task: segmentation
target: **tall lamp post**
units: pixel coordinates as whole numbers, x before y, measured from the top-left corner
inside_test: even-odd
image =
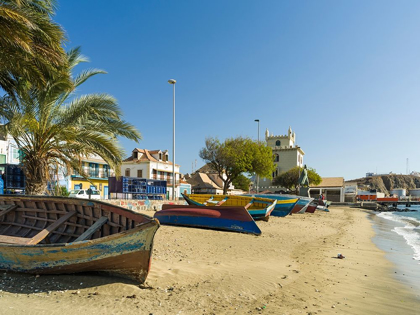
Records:
[[[173,165],[172,170],[173,175],[172,192],[172,200],[175,200],[175,184],[176,180],[175,173],[175,88],[176,80],[172,79],[168,80],[168,83],[173,85],[173,157],[172,161]]]
[[[258,119],[253,120],[258,123],[258,144],[260,140],[259,134],[260,134],[259,130],[260,130],[259,126],[260,124],[260,120]],[[257,194],[259,190],[259,177],[260,176],[256,175],[256,182],[257,180],[256,189]]]

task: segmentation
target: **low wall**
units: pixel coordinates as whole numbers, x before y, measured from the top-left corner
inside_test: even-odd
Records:
[[[109,199],[105,200],[100,200],[102,201],[125,208],[132,210],[152,211],[156,211],[161,210],[163,204],[177,204],[182,205],[186,204],[186,200],[178,200],[174,201],[170,200],[145,200],[125,199]]]

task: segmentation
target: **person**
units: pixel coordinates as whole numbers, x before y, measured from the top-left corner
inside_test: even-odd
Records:
[[[325,200],[325,198],[323,194],[321,194],[322,200]]]

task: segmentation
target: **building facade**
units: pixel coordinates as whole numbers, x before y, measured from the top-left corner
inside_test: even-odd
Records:
[[[124,160],[121,166],[121,175],[128,177],[136,177],[150,179],[163,180],[167,181],[167,197],[172,200],[172,189],[175,188],[175,198],[180,198],[180,166],[175,163],[175,181],[173,178],[173,163],[169,159],[169,155],[168,150],[151,150],[135,148],[132,152],[132,155],[128,158]]]
[[[82,160],[82,170],[87,178],[84,177],[75,170],[72,170],[71,174],[68,174],[69,172],[65,170],[60,170],[58,173],[58,180],[60,184],[65,187],[70,191],[76,189],[89,189],[89,188],[100,191],[101,199],[108,199],[109,191],[108,181],[108,177],[115,176],[115,173],[104,160],[100,157],[96,155],[92,155]]]
[[[286,135],[276,135],[270,134],[268,129],[266,129],[265,136],[265,140],[267,144],[272,150],[276,167],[275,171],[272,174],[272,178],[262,178],[258,179],[258,190],[262,191],[266,190],[275,191],[281,188],[273,185],[272,184],[273,179],[282,173],[287,171],[297,166],[302,167],[304,166],[303,159],[305,154],[301,147],[296,144],[296,134],[292,130],[290,126]]]

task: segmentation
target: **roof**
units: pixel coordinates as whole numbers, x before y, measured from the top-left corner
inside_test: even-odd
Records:
[[[323,177],[321,182],[319,185],[315,186],[309,186],[312,187],[343,187],[344,183],[344,178],[342,177]]]
[[[221,185],[218,184],[219,180],[213,180],[213,178],[208,175],[210,174],[196,172],[186,181],[193,187],[198,187],[202,188],[206,187],[218,189],[222,189],[223,185],[219,186]]]
[[[171,165],[174,164],[170,161],[160,161],[153,157],[152,154],[161,153],[166,154],[168,150],[163,151],[159,150],[151,150],[135,148],[132,152],[137,152],[142,153],[141,157],[137,159],[134,159],[132,154],[130,157],[129,157],[123,160],[123,164],[125,162],[132,162],[136,163],[147,162],[155,162],[166,163]],[[180,165],[176,164],[174,165],[178,166]]]

